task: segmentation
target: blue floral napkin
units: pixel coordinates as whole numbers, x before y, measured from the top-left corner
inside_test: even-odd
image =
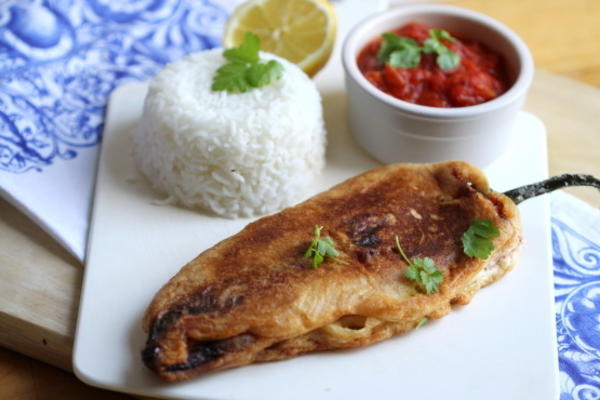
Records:
[[[152,76],[166,63],[195,51],[218,46],[225,21],[238,0],[4,0],[0,2],[0,193],[39,224],[80,260],[84,259],[89,216],[98,150],[102,132],[104,108],[109,94],[116,87],[135,80],[146,80]]]
[[[568,194],[558,192],[551,195],[552,239],[555,286],[555,297],[561,395],[561,400],[583,400],[600,399],[600,211]]]

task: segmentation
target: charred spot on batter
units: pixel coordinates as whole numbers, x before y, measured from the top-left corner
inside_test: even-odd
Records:
[[[188,315],[195,315],[218,312],[227,312],[244,301],[244,296],[231,296],[223,299],[222,294],[222,288],[235,286],[236,283],[234,278],[221,281],[219,285],[209,286],[195,292],[173,307],[172,310],[179,311],[183,314]]]
[[[143,361],[148,367],[152,368],[160,354],[160,346],[161,336],[185,315],[196,315],[213,312],[226,312],[239,305],[244,301],[244,296],[235,296],[228,298],[223,302],[219,302],[216,296],[208,294],[206,289],[188,297],[183,303],[175,306],[154,321],[151,326],[150,331],[145,347],[141,352]]]
[[[384,228],[390,225],[395,221],[395,217],[391,214],[385,215],[375,215],[364,213],[352,217],[343,222],[350,229],[346,232],[351,241],[356,245],[363,247],[373,247],[381,243],[381,239],[377,234]]]
[[[143,363],[150,369],[155,369],[155,365],[157,362],[160,355],[160,347],[155,343],[151,343],[146,345],[146,347],[142,350],[141,355]]]
[[[160,355],[160,349],[159,344],[162,333],[166,331],[174,322],[180,318],[182,314],[180,310],[171,310],[153,322],[151,326],[150,331],[145,348],[141,351],[142,360],[149,368],[153,369],[155,363],[157,362]]]
[[[186,362],[169,365],[164,367],[164,372],[178,372],[196,368],[201,365],[208,363],[221,357],[228,353],[233,353],[241,351],[256,342],[256,336],[249,334],[241,334],[231,338],[213,341],[188,341],[188,357]]]

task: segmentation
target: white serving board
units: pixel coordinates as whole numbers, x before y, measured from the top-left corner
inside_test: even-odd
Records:
[[[99,169],[88,260],[85,273],[74,353],[74,368],[80,378],[91,385],[155,397],[222,399],[318,399],[371,397],[375,391],[379,398],[406,397],[460,399],[556,399],[557,372],[548,205],[544,198],[530,200],[520,206],[525,238],[521,260],[516,268],[502,280],[480,292],[469,306],[458,308],[445,318],[429,323],[417,331],[359,350],[312,354],[286,361],[253,365],[222,372],[179,384],[166,384],[157,379],[141,362],[140,355],[145,339],[140,323],[145,308],[157,290],[184,264],[206,248],[243,228],[250,219],[232,220],[210,216],[177,207],[152,204],[158,198],[142,180],[131,180],[137,175],[131,159],[129,133],[140,114],[146,88],[145,84],[133,84],[116,90],[110,101]],[[523,111],[518,117],[511,150],[486,170],[494,189],[504,190],[544,178],[547,174],[545,128],[536,117]],[[343,98],[327,101],[330,138],[327,168],[309,195],[379,164],[357,147],[344,129]]]
[[[417,331],[362,349],[311,354],[285,361],[251,365],[176,384],[164,384],[142,365],[140,354],[146,338],[141,328],[141,319],[146,307],[158,289],[188,261],[202,251],[243,228],[251,219],[230,220],[206,215],[179,207],[155,205],[159,198],[135,172],[131,156],[130,132],[141,114],[146,85],[142,83],[121,87],[112,94],[107,111],[103,146],[100,158],[89,248],[74,349],[74,369],[79,378],[92,385],[146,396],[191,399],[299,399],[376,398],[512,399],[557,399],[557,361],[553,307],[553,293],[548,202],[543,198],[533,199],[521,205],[525,241],[521,259],[515,270],[500,281],[478,293],[469,306],[456,308],[448,317],[427,324]],[[316,80],[323,99],[328,136],[327,166],[323,174],[306,193],[307,197],[379,164],[356,146],[347,132],[342,68],[339,62],[339,45],[332,60]],[[545,127],[534,115],[523,112],[518,115],[510,151],[485,170],[494,189],[501,191],[545,178],[547,174],[547,153]]]

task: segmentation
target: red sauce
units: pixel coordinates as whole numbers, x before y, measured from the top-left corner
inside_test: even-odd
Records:
[[[454,42],[443,40],[443,44],[461,57],[459,67],[444,72],[436,63],[436,55],[423,53],[419,66],[412,68],[393,67],[377,59],[376,55],[382,41],[380,37],[373,40],[364,47],[358,57],[357,62],[359,69],[372,84],[381,90],[399,99],[421,105],[437,107],[459,107],[475,105],[494,99],[506,91],[510,85],[504,70],[502,57],[496,53],[492,52],[479,42],[460,39]],[[429,36],[429,27],[421,24],[410,23],[392,32],[401,36],[410,37],[422,45]]]

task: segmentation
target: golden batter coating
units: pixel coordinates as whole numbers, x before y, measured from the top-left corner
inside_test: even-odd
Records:
[[[350,179],[298,205],[251,223],[240,232],[202,253],[189,263],[158,292],[146,312],[144,326],[149,335],[142,357],[146,365],[167,381],[179,381],[205,373],[255,362],[285,359],[307,352],[363,346],[415,328],[422,317],[438,318],[448,314],[452,304],[466,304],[480,288],[498,279],[515,264],[521,237],[518,210],[508,197],[491,191],[481,171],[463,161],[428,164],[396,164],[377,168]],[[398,252],[394,240],[397,235],[408,257],[431,257],[444,275],[439,291],[428,295],[404,275],[407,265]],[[463,253],[461,236],[475,219],[490,219],[499,229],[501,235],[493,240],[494,250],[487,260],[468,257]],[[344,263],[329,259],[313,270],[304,254],[311,242],[315,225],[325,226],[321,235],[331,237]]]

